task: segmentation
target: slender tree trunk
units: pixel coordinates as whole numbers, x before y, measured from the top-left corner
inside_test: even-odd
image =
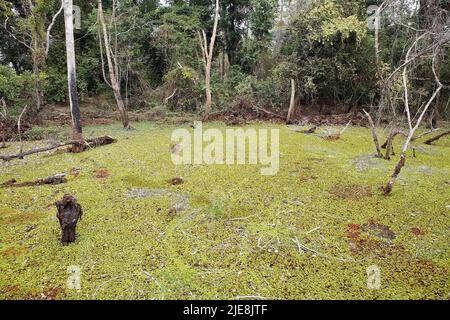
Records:
[[[125,129],[129,129],[129,121],[128,114],[123,101],[120,90],[120,85],[118,81],[117,74],[117,61],[115,66],[114,66],[111,55],[111,51],[107,29],[104,17],[102,4],[102,0],[98,0],[98,11],[99,19],[103,33],[104,42],[107,60],[110,80],[111,84],[114,94],[116,102],[120,115],[122,123]]]
[[[367,111],[363,109],[363,111],[367,117],[370,125],[371,125],[371,130],[373,139],[377,154],[375,155],[379,158],[383,158],[379,144],[379,141],[378,136],[376,132],[376,127],[371,116],[370,115]]]
[[[295,107],[295,80],[293,79],[291,79],[291,91],[290,104],[288,113],[286,121],[287,125],[291,123],[291,118],[293,115]]]
[[[66,43],[67,64],[68,84],[69,98],[73,129],[73,140],[79,142],[80,147],[83,143],[82,130],[77,88],[76,79],[75,47],[73,29],[73,0],[63,0],[64,8],[65,31]],[[73,151],[77,152],[77,147],[74,145]]]
[[[211,72],[212,60],[214,48],[215,41],[216,39],[218,26],[220,5],[219,4],[219,0],[216,0],[216,6],[215,11],[213,31],[210,42],[209,47],[207,41],[206,34],[202,29],[203,38],[199,35],[202,51],[204,63],[205,73],[205,86],[206,100],[205,111],[203,116],[203,120],[207,121],[211,112],[212,108],[212,104],[211,83],[210,85],[211,77]]]
[[[34,88],[35,102],[35,107],[33,111],[32,109],[32,112],[35,116],[41,111],[42,107],[43,91],[42,93],[40,78],[40,71],[38,59],[36,52],[38,52],[38,48],[35,46],[32,54],[33,58],[32,57],[33,63]]]

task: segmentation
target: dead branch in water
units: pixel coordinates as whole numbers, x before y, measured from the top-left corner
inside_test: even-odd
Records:
[[[450,134],[450,131],[447,131],[427,140],[426,142],[425,140],[425,144],[430,145],[434,142],[445,136],[446,136]]]
[[[80,143],[77,141],[71,141],[45,147],[30,150],[23,152],[18,153],[20,154],[1,156],[0,154],[0,159],[4,161],[8,161],[19,158],[19,159],[23,159],[23,157],[30,155],[44,152],[53,150],[61,147],[68,146],[73,146],[67,151],[72,152],[74,151],[73,147],[77,146],[81,147],[81,152],[89,149],[105,145],[111,144],[117,142],[117,140],[109,136],[101,137],[90,139],[85,140],[85,143],[80,146]]]
[[[24,187],[34,186],[47,185],[54,185],[64,183],[68,182],[67,181],[66,176],[68,175],[64,174],[57,174],[55,175],[44,179],[40,179],[33,181],[23,182],[19,183],[14,179],[12,179],[4,183],[0,184],[0,188]]]

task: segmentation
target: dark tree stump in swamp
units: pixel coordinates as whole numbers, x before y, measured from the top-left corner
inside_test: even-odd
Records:
[[[67,244],[75,241],[76,233],[76,228],[78,220],[82,218],[82,209],[73,196],[65,194],[61,201],[56,201],[55,205],[58,211],[57,215],[60,225],[62,233],[61,238],[61,243]]]

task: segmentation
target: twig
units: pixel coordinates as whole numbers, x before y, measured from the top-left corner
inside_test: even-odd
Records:
[[[171,95],[170,96],[165,98],[164,100],[164,104],[167,104],[171,98],[172,99],[174,97],[178,90],[178,88],[175,88],[175,89]]]
[[[306,251],[309,251],[315,254],[318,254],[318,252],[305,246],[300,243],[297,237],[296,237],[292,239],[291,239],[297,246],[299,250],[300,253],[302,253]]]
[[[251,215],[244,217],[240,217],[229,219],[230,221],[245,220],[246,220],[257,215],[258,214],[255,214]]]
[[[307,235],[315,231],[320,229],[322,227],[320,226],[317,227],[312,229],[305,233],[305,235]]]
[[[350,120],[340,133],[341,136],[347,129],[351,123],[353,121]]]
[[[165,296],[164,294],[165,290],[164,289],[161,285],[156,278],[155,278],[150,274],[144,270],[142,272],[149,278],[155,282],[159,287],[161,290],[161,295],[162,293],[161,300],[164,300]]]

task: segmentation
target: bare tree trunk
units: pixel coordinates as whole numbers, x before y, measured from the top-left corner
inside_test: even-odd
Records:
[[[393,128],[390,133],[386,142],[386,146],[385,144],[386,150],[386,154],[384,158],[390,161],[391,155],[394,155],[393,142],[396,135],[401,134],[401,131],[396,128]],[[384,145],[383,143],[383,145],[382,148]]]
[[[20,115],[18,119],[17,128],[18,128],[18,132],[20,147],[19,146],[20,154],[24,153],[23,152],[23,143],[22,138],[21,125],[21,121],[24,114],[26,112],[27,106],[25,106]],[[22,157],[21,159],[23,159]]]
[[[370,124],[374,143],[376,148],[377,153],[377,157],[382,158],[383,158],[379,144],[379,140],[375,130],[376,128],[374,123],[369,113],[364,110],[363,111],[367,117]]]
[[[126,109],[122,98],[120,89],[120,85],[118,81],[117,67],[117,61],[115,66],[114,66],[111,55],[111,47],[110,47],[108,34],[103,12],[102,0],[98,0],[98,11],[99,19],[103,33],[104,42],[107,60],[110,80],[111,84],[114,94],[118,110],[119,110],[121,120],[124,128],[129,129],[130,128],[128,114]]]
[[[33,82],[34,84],[35,106],[34,110],[32,110],[32,114],[36,115],[41,111],[42,107],[43,93],[41,88],[40,75],[40,71],[38,59],[36,51],[38,51],[36,47],[33,47],[36,49],[32,52],[33,68],[33,74],[34,78]]]
[[[66,43],[67,66],[69,98],[73,129],[73,141],[79,142],[80,150],[82,145],[84,142],[82,134],[81,118],[80,113],[76,80],[75,47],[73,29],[73,0],[63,0],[64,8],[65,31]],[[74,144],[74,152],[77,148]]]
[[[220,6],[219,5],[219,0],[216,0],[216,4],[215,11],[213,31],[210,41],[209,48],[205,32],[206,31],[202,30],[202,36],[199,32],[199,38],[202,51],[205,73],[205,86],[206,100],[205,111],[203,116],[203,120],[207,121],[211,112],[212,108],[212,104],[211,83],[210,85],[211,77],[211,70],[213,53],[215,41],[217,33]]]
[[[291,79],[291,91],[290,104],[288,113],[286,121],[287,125],[291,123],[291,118],[293,115],[295,107],[295,94],[296,96],[295,87],[295,80],[293,79]]]
[[[6,104],[3,98],[3,96],[0,100],[0,102],[2,106],[3,111],[1,113],[0,111],[0,115],[3,120],[1,121],[0,122],[0,128],[2,128],[1,133],[2,131],[2,144],[0,145],[0,149],[5,148],[6,148],[6,129],[7,111]]]

